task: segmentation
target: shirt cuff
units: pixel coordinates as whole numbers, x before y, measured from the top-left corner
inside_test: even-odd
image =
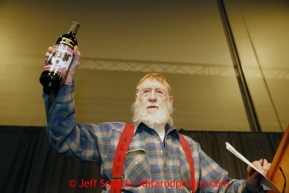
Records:
[[[62,103],[62,104],[65,103],[69,103],[73,100],[74,100],[75,83],[75,81],[72,81],[74,82],[70,85],[63,85],[60,90],[59,90],[56,98],[54,102],[55,103],[57,104]]]

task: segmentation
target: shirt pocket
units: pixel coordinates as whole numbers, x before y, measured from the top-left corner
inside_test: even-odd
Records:
[[[144,181],[150,179],[150,171],[147,153],[144,149],[140,148],[142,149],[138,149],[127,151],[125,155],[125,161],[124,178],[126,182],[127,183],[137,187],[146,182]]]

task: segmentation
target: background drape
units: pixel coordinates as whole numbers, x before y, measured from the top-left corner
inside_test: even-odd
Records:
[[[1,155],[0,162],[0,192],[3,193],[61,193],[91,193],[100,192],[100,186],[101,186],[98,167],[96,163],[90,162],[81,162],[68,159],[57,153],[50,145],[48,140],[48,136],[44,127],[0,126],[0,151]],[[247,177],[245,164],[225,149],[225,142],[229,142],[233,146],[250,161],[256,160],[261,158],[260,149],[265,153],[265,158],[271,162],[281,140],[283,133],[275,132],[258,133],[246,132],[219,132],[197,131],[188,131],[180,129],[180,132],[190,136],[196,141],[200,143],[203,150],[221,166],[228,171],[230,177],[239,179]],[[80,187],[83,181],[86,181],[86,187]]]

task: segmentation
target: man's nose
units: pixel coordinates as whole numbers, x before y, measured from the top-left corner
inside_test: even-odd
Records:
[[[149,100],[151,101],[155,101],[156,99],[156,95],[154,90],[152,90],[149,96]]]

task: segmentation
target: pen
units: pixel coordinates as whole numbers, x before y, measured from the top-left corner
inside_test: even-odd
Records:
[[[264,164],[264,154],[262,150],[260,152],[262,158],[261,163],[262,168]],[[258,188],[259,189],[262,185],[260,179],[257,181],[256,188]],[[258,192],[259,192],[259,191],[258,190]]]
[[[262,150],[260,152],[262,157],[261,166],[265,165],[264,164],[264,154]]]

